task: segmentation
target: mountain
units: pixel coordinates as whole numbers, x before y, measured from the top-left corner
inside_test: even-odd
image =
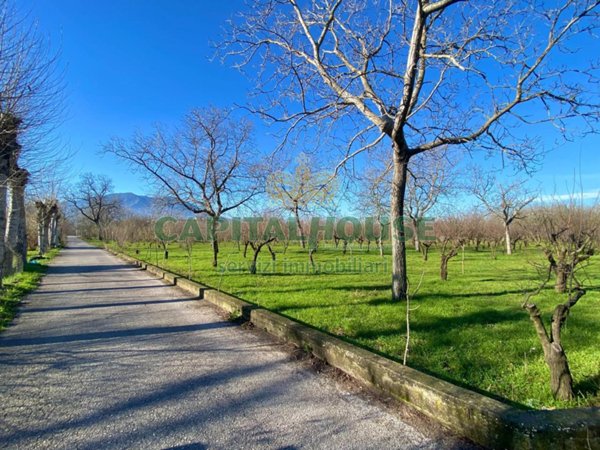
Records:
[[[133,214],[143,216],[153,216],[153,205],[154,201],[153,197],[126,192],[128,193],[112,193],[107,196],[109,200],[116,199],[127,212]]]
[[[107,196],[110,199],[117,199],[120,203],[126,212],[137,216],[154,217],[169,215],[176,217],[187,217],[191,215],[189,211],[174,200],[170,202],[173,206],[165,207],[159,207],[160,203],[164,205],[164,198],[163,202],[159,202],[157,197],[136,194],[129,192],[125,193],[112,193]]]

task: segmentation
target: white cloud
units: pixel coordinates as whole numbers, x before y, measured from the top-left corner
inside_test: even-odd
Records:
[[[593,200],[600,199],[600,188],[599,190],[583,192],[579,192],[563,194],[548,194],[539,196],[536,200],[537,202],[554,201],[583,200]]]

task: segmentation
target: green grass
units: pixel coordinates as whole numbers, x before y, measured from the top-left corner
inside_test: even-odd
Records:
[[[47,269],[46,262],[51,259],[58,253],[59,249],[52,249],[44,259],[39,260],[38,264],[27,263],[23,272],[12,275],[3,279],[3,288],[0,292],[0,331],[7,327],[15,316],[19,304],[23,297],[36,288]],[[28,257],[34,256],[37,252],[29,252]]]
[[[467,250],[464,257],[464,274],[460,255],[450,262],[448,282],[439,280],[439,254],[433,249],[427,263],[414,251],[408,252],[409,279],[414,287],[424,273],[421,288],[412,300],[411,347],[408,361],[409,365],[460,385],[496,396],[525,407],[552,408],[600,404],[600,258],[594,257],[586,270],[587,293],[574,308],[564,328],[563,341],[574,377],[577,399],[568,403],[554,400],[548,387],[548,371],[543,360],[542,350],[526,312],[520,308],[524,291],[537,285],[539,279],[532,263],[543,258],[539,249],[529,248],[510,256],[498,253],[496,259],[489,250]],[[349,263],[361,261],[364,270],[349,270],[342,273],[290,273],[289,263],[297,262],[307,266],[307,253],[292,245],[284,255],[282,246],[276,245],[277,265],[274,271],[266,248],[259,257],[259,274],[252,276],[247,271],[247,262],[234,243],[221,245],[219,269],[211,267],[211,249],[206,243],[194,245],[191,274],[186,251],[176,243],[169,246],[169,260],[163,260],[162,251],[151,244],[128,244],[124,249],[131,255],[237,296],[395,359],[401,360],[405,343],[405,303],[392,303],[390,299],[390,259],[387,255],[382,261],[374,248],[368,253],[356,246],[346,255],[331,246],[319,249],[315,255],[316,263]],[[566,299],[548,288],[535,298],[548,324],[553,307]],[[388,265],[370,273],[365,271],[367,263]]]

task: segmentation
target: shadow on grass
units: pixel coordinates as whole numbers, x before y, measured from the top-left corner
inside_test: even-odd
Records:
[[[588,377],[574,384],[574,391],[575,393],[584,397],[594,397],[600,395],[600,373],[594,376]]]

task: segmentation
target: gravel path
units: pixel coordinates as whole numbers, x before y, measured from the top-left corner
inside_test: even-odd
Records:
[[[0,448],[56,448],[231,449],[246,448],[417,449],[465,448],[466,443],[427,426],[417,429],[388,408],[328,376],[320,376],[300,362],[292,360],[286,350],[261,333],[248,331],[224,321],[211,307],[100,250],[71,237],[69,246],[56,258],[38,290],[27,297],[14,324],[0,335]]]

